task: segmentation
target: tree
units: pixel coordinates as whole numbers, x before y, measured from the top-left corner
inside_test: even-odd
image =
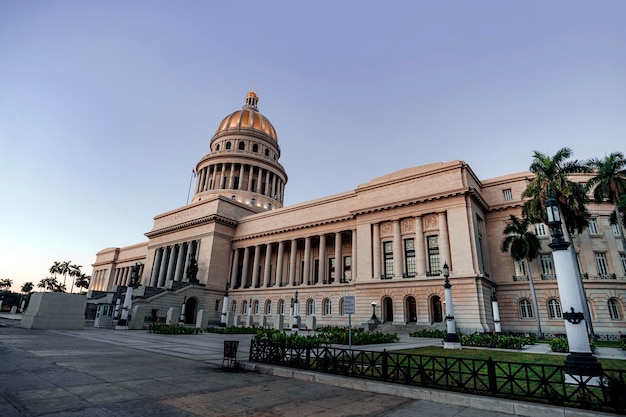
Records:
[[[0,279],[0,288],[4,288],[5,290],[9,290],[13,284],[13,280],[8,278],[6,279]]]
[[[57,261],[55,261],[51,267],[50,266],[49,272],[54,275],[53,276],[56,280],[56,274],[59,273],[60,273],[61,262]]]
[[[27,282],[23,284],[21,288],[21,292],[26,294],[32,292],[32,291],[34,287],[32,282]]]
[[[56,278],[52,277],[48,277],[43,279],[37,284],[37,287],[42,288],[47,291],[56,292],[65,292],[66,288],[65,285],[61,285],[57,280]]]
[[[55,274],[55,279],[57,273],[63,276],[63,282],[62,286],[65,292],[66,285],[66,279],[69,275],[72,279],[72,292],[73,290],[74,281],[73,278],[81,274],[80,270],[81,266],[75,265],[68,261],[59,262],[57,261],[51,266],[50,271],[51,273]]]
[[[91,276],[88,276],[82,273],[76,279],[75,284],[77,288],[82,288],[87,289],[89,288]]]
[[[503,231],[505,237],[502,242],[501,248],[502,252],[509,252],[514,261],[521,262],[526,262],[526,266],[532,299],[533,299],[533,308],[535,312],[538,333],[540,338],[542,337],[542,332],[538,304],[537,298],[530,266],[530,262],[539,256],[541,248],[541,243],[534,233],[529,230],[533,223],[527,217],[522,219],[510,214],[510,221]]]
[[[614,205],[614,216],[611,217],[612,223],[616,225],[620,230],[623,249],[626,250],[626,239],[624,236],[624,220],[620,213],[620,206],[626,202],[626,160],[621,152],[614,152],[602,159],[594,158],[588,161],[588,166],[595,171],[595,176],[588,181],[587,185],[593,192],[593,197],[596,202],[602,202],[606,200]]]

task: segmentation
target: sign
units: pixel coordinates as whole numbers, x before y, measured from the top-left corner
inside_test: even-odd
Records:
[[[345,296],[344,299],[344,314],[351,315],[351,314],[355,314],[355,296]]]

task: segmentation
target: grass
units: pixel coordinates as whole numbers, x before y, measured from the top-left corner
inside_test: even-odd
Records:
[[[507,350],[507,351],[488,349],[480,349],[466,348],[458,350],[456,349],[445,349],[442,347],[431,346],[414,349],[401,350],[393,352],[400,353],[406,353],[420,355],[470,359],[481,359],[485,360],[490,357],[497,362],[516,362],[530,364],[555,365],[563,365],[566,354],[542,354],[526,353]],[[602,358],[597,358],[604,369],[621,370],[626,371],[626,360]]]

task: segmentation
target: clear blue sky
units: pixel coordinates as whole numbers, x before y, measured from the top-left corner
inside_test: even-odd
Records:
[[[564,145],[572,148],[576,158],[584,159],[626,149],[626,1],[610,1],[292,1],[0,1],[0,278],[12,278],[16,292],[24,281],[40,282],[54,261],[72,260],[90,275],[97,250],[143,242],[157,214],[185,205],[191,170],[208,149],[211,137],[222,117],[242,107],[244,95],[253,87],[260,97],[259,108],[275,125],[282,151],[281,161],[289,174],[285,201],[288,205],[350,190],[369,180],[400,169],[439,161],[466,160],[482,180],[527,169],[534,149],[552,154]]]

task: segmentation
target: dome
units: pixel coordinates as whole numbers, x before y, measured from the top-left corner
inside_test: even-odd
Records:
[[[273,141],[278,142],[276,131],[267,117],[258,112],[257,104],[259,100],[258,96],[254,91],[250,91],[245,98],[245,104],[241,110],[236,111],[225,117],[219,125],[215,133],[214,137],[220,134],[228,132],[236,132],[250,130],[258,132],[270,137]]]

